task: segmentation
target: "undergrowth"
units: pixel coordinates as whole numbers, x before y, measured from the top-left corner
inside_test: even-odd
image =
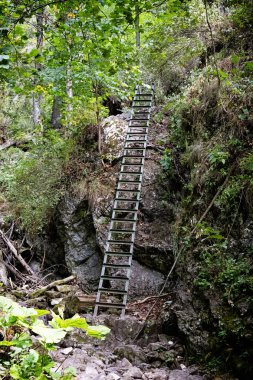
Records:
[[[53,361],[50,355],[50,351],[55,350],[57,345],[74,327],[85,331],[87,335],[100,339],[105,339],[106,335],[110,332],[110,329],[102,325],[96,326],[89,326],[84,318],[82,318],[77,314],[69,319],[64,319],[61,311],[58,315],[50,311],[24,307],[6,297],[0,296],[0,375],[2,379],[31,380],[31,379],[42,380],[71,380],[75,378],[75,368],[69,368],[63,371],[59,368],[62,366]],[[45,323],[41,317],[52,314],[49,324]]]
[[[49,131],[44,136],[39,139],[37,138],[35,143],[26,144],[25,149],[17,147],[12,147],[0,154],[0,160],[1,165],[0,184],[2,190],[5,195],[12,213],[11,217],[16,220],[20,220],[21,225],[29,232],[33,234],[41,230],[45,223],[47,223],[54,208],[65,191],[64,176],[64,170],[65,166],[68,161],[72,148],[72,141],[62,139],[56,131]]]

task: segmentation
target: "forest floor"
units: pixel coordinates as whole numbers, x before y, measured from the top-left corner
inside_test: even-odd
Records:
[[[96,324],[105,324],[111,328],[111,332],[107,338],[103,341],[99,341],[89,337],[79,331],[74,331],[62,342],[60,347],[53,354],[54,360],[64,369],[70,366],[76,368],[78,380],[130,380],[134,379],[153,380],[192,380],[211,379],[211,377],[202,373],[194,366],[187,366],[184,356],[184,347],[177,338],[154,332],[148,335],[144,333],[140,338],[135,339],[143,325],[141,320],[133,316],[127,316],[124,320],[112,315],[107,315],[103,314],[95,319],[90,315],[85,315],[87,321]]]

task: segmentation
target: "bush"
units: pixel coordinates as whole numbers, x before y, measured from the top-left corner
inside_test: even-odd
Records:
[[[50,313],[49,311],[23,307],[10,299],[0,296],[0,332],[1,336],[0,345],[0,377],[6,379],[29,380],[33,379],[40,380],[70,380],[74,378],[75,370],[72,368],[67,369],[63,373],[56,368],[56,364],[49,355],[49,351],[56,349],[55,344],[60,342],[66,335],[70,331],[76,328],[86,331],[87,335],[92,336],[98,339],[105,339],[106,335],[110,332],[110,329],[104,326],[89,326],[84,318],[82,318],[77,314],[72,318],[64,320],[62,314],[61,316],[51,312],[53,318],[47,326],[40,317]]]
[[[63,180],[64,170],[64,165],[68,159],[72,144],[70,141],[64,141],[56,132],[52,131],[45,137],[41,139],[38,143],[30,145],[26,153],[17,148],[9,149],[8,156],[3,157],[3,162],[0,177],[0,183],[9,202],[14,218],[20,218],[22,226],[31,233],[39,232],[47,221],[52,211],[62,195],[64,190]]]

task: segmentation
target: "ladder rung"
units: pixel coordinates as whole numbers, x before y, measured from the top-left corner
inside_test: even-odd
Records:
[[[113,211],[127,212],[131,212],[138,211],[137,209],[131,209],[121,208],[123,209],[119,208],[115,207],[117,208],[113,208]]]
[[[143,158],[146,156],[142,155],[134,155],[124,154],[123,157],[127,157],[131,158],[135,157],[133,158]]]
[[[146,93],[140,94],[142,93],[136,93],[135,96],[153,96],[153,93]]]
[[[150,108],[150,105],[133,105],[132,108]]]
[[[98,291],[101,292],[105,293],[118,294],[123,295],[127,294],[127,291],[125,290],[119,290],[112,288],[99,288]]]
[[[118,198],[115,198],[115,201],[130,202],[134,203],[135,202],[139,201],[140,199],[138,198],[132,199],[120,197],[116,197]]]
[[[137,99],[133,98],[133,102],[137,101],[142,102],[150,102],[153,100],[141,99]]]
[[[106,269],[107,267],[110,268],[116,268],[114,269],[118,268],[127,269],[131,268],[131,265],[127,264],[111,264],[107,263],[109,264],[103,264],[103,265]]]
[[[124,147],[124,150],[132,150],[141,151],[145,151],[146,149],[147,148],[143,148],[139,147],[141,148],[128,147]]]
[[[114,229],[110,229],[110,232],[115,233],[127,233],[125,234],[135,233],[136,231],[137,230],[133,230],[125,229],[127,230]]]
[[[127,192],[134,192],[132,193],[138,192],[138,193],[142,190],[136,189],[138,190],[126,189],[122,189],[116,188],[116,191]]]
[[[118,183],[127,183],[125,184],[129,183],[136,184],[140,184],[142,181],[137,180],[139,181],[136,180],[132,181],[133,180],[119,180]]]
[[[133,163],[122,163],[121,166],[139,166],[143,167],[144,165],[143,164]]]
[[[111,256],[116,256],[121,257],[132,256],[132,253],[128,252],[124,252],[112,251],[109,251],[105,252],[105,257],[106,255]]]
[[[137,132],[138,133],[143,135],[143,134],[147,135],[147,131],[146,130],[150,127],[146,126],[142,126],[138,125],[134,126],[136,125],[131,125],[131,127],[130,125],[127,133],[129,134],[133,134]],[[136,131],[136,132],[129,130],[131,129],[145,129],[145,131]]]
[[[150,114],[150,111],[137,111],[131,115],[133,115],[133,116],[141,114]],[[145,106],[133,106],[133,108],[138,107],[138,108],[141,107],[143,108]]]
[[[136,220],[132,219],[128,219],[116,218],[112,218],[111,221],[120,222],[129,222],[136,223]]]
[[[145,125],[131,125],[128,127],[127,134],[128,135],[134,136],[137,135],[141,135],[146,137],[144,138],[147,138],[148,132],[148,130],[149,126]],[[134,131],[129,130],[134,128],[137,129],[144,128],[147,130],[140,131],[142,130]]]
[[[116,199],[115,197],[115,201],[130,202],[134,203],[135,202],[139,201],[139,198],[133,199],[125,198],[121,197],[117,197]]]
[[[116,304],[110,303],[96,302],[96,305],[99,307],[117,308],[125,308],[126,305],[124,304],[114,303]]]
[[[127,134],[132,135],[144,135],[147,133],[141,132],[127,132]],[[131,128],[135,128],[135,126],[131,126]],[[147,128],[149,127],[144,127]],[[138,126],[137,128],[139,128]]]
[[[142,174],[142,172],[138,172],[124,171],[120,171],[120,174]]]
[[[107,242],[110,243],[120,244],[125,245],[129,245],[133,244],[133,241],[131,240],[127,241],[114,239],[108,239]]]
[[[129,277],[125,276],[114,276],[104,275],[100,277],[101,279],[106,280],[122,280],[129,281]]]

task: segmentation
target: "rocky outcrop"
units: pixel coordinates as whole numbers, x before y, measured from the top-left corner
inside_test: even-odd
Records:
[[[54,265],[61,263],[67,271],[76,274],[78,282],[84,290],[95,291],[97,288],[108,231],[120,162],[117,160],[121,157],[127,124],[127,115],[121,115],[108,117],[102,124],[103,156],[107,163],[104,170],[83,179],[78,185],[79,191],[66,193],[57,208],[53,222],[49,227],[42,241],[37,242],[37,250],[41,252],[46,251],[46,260],[49,265]],[[141,296],[156,295],[161,288],[164,281],[164,275],[167,271],[172,261],[172,244],[169,229],[168,216],[173,218],[173,210],[162,202],[160,196],[159,177],[161,173],[160,160],[160,152],[150,147],[147,153],[137,235],[132,270],[129,293],[130,299],[134,299]],[[155,144],[151,137],[150,145]]]

